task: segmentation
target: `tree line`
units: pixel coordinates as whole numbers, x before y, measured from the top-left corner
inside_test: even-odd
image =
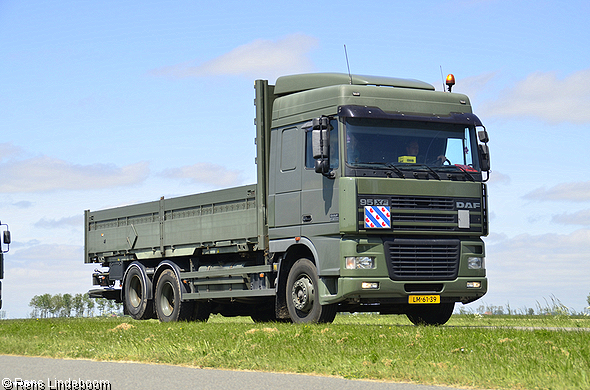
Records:
[[[30,301],[29,306],[33,309],[29,317],[34,318],[73,317],[92,317],[96,315],[104,316],[107,315],[123,315],[123,305],[104,298],[90,298],[87,293],[83,294],[59,294],[53,295],[47,294],[35,295]],[[499,315],[509,314],[530,315],[552,314],[573,315],[577,314],[573,310],[568,308],[564,305],[555,297],[551,297],[551,304],[545,300],[545,305],[537,304],[537,309],[527,308],[515,310],[511,308],[509,304],[505,306],[481,305],[474,310],[472,309],[459,308],[458,314],[474,314],[472,313]],[[590,313],[590,293],[587,298],[588,306],[584,311],[578,314],[586,314]],[[0,320],[5,314],[3,310],[0,314]]]
[[[588,305],[583,310],[578,312],[572,308],[570,308],[563,304],[559,299],[554,296],[550,296],[550,300],[544,299],[545,304],[542,304],[537,301],[536,308],[531,308],[525,307],[517,309],[512,308],[509,303],[504,306],[498,306],[485,304],[481,304],[477,307],[458,307],[457,314],[476,314],[499,315],[557,315],[574,316],[578,315],[585,316],[590,316],[590,294],[586,297]]]
[[[40,295],[36,295],[31,299],[29,306],[33,309],[29,317],[34,318],[74,317],[93,317],[97,315],[103,316],[108,315],[123,315],[123,308],[122,304],[103,298],[90,298],[87,293],[83,294],[58,294],[52,295],[47,293]]]

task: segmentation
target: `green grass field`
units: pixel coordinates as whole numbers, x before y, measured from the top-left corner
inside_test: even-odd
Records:
[[[332,325],[299,325],[279,323],[254,323],[247,317],[227,318],[214,315],[208,323],[161,323],[155,320],[135,321],[129,318],[90,318],[5,320],[0,322],[0,354],[105,360],[114,361],[118,360],[230,369],[304,373],[338,376],[353,379],[368,379],[489,389],[590,389],[590,318],[563,316],[497,316],[455,315],[444,327],[415,327],[403,316],[353,315],[338,315]]]

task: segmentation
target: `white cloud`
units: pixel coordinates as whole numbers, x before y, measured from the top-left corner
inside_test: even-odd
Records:
[[[524,198],[533,200],[570,201],[581,202],[586,201],[590,201],[590,181],[580,182],[562,183],[550,188],[542,187],[534,190],[525,195]]]
[[[22,160],[12,160],[0,163],[0,192],[8,193],[27,192],[44,192],[63,189],[68,190],[76,190],[97,189],[132,185],[141,183],[147,178],[149,171],[148,162],[141,162],[121,167],[110,164],[77,165],[57,158],[41,156]]]
[[[29,201],[20,201],[12,203],[12,205],[18,208],[25,209],[29,208],[33,206],[33,203]]]
[[[490,174],[490,178],[488,182],[488,183],[493,184],[510,184],[511,181],[510,176],[507,175],[497,171],[492,171]]]
[[[509,302],[514,307],[534,307],[536,302],[540,302],[553,296],[561,300],[563,304],[580,312],[590,289],[590,269],[587,265],[590,258],[590,229],[581,229],[567,235],[553,234],[534,235],[524,234],[511,238],[500,235],[491,236],[487,239],[486,258],[489,282],[489,293],[485,299],[497,305],[503,305]]]
[[[502,93],[496,101],[485,106],[482,111],[488,116],[513,117],[535,117],[551,123],[569,122],[574,123],[590,123],[590,87],[590,69],[586,69],[571,74],[564,78],[559,79],[556,72],[536,72],[531,74],[526,78]]]
[[[299,33],[290,35],[276,41],[261,39],[256,40],[238,47],[227,53],[216,58],[196,65],[197,60],[165,67],[153,70],[150,74],[158,76],[169,76],[177,78],[198,77],[224,75],[242,75],[250,77],[263,77],[272,79],[284,74],[308,72],[315,69],[308,53],[317,46],[317,39],[308,35]]]
[[[164,170],[160,175],[168,178],[187,179],[194,183],[205,184],[211,185],[215,187],[222,187],[235,186],[241,184],[241,171],[231,170],[219,165],[207,163],[197,163],[197,164]]]
[[[569,225],[575,225],[590,226],[590,208],[585,210],[581,210],[573,213],[565,213],[552,216],[552,222]]]
[[[31,311],[28,305],[33,296],[44,294],[85,293],[92,288],[91,276],[94,269],[97,265],[84,264],[83,247],[70,245],[35,245],[21,250],[12,250],[5,258],[5,273],[2,282],[2,290],[3,310],[6,310],[10,318],[23,318],[28,316]]]
[[[12,261],[33,260],[43,260],[51,262],[53,261],[68,260],[79,260],[83,262],[83,249],[81,246],[67,245],[62,245],[37,244],[12,252],[11,250],[11,257]]]
[[[34,224],[33,226],[47,229],[64,228],[78,228],[83,226],[83,215],[77,215],[75,216],[61,218],[57,220],[55,219],[51,219],[43,218]]]
[[[22,149],[16,146],[15,146],[11,143],[0,143],[0,162],[15,155],[17,155],[22,152]]]
[[[452,91],[465,94],[469,96],[472,102],[480,100],[476,96],[483,92],[486,92],[488,83],[495,77],[497,76],[497,72],[487,72],[482,74],[470,77],[462,78],[457,81],[457,87]]]

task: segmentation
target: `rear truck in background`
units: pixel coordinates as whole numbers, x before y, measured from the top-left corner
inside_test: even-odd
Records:
[[[103,297],[123,303],[125,313],[136,319],[158,318],[162,321],[205,320],[214,312],[227,316],[251,316],[254,321],[332,322],[337,312],[378,312],[382,314],[405,314],[415,324],[445,324],[451,316],[456,302],[466,304],[481,298],[487,291],[484,244],[481,237],[488,235],[487,180],[490,169],[487,133],[466,96],[449,91],[454,81],[448,78],[449,92],[438,91],[432,85],[416,80],[331,73],[282,76],[272,86],[265,80],[255,81],[257,182],[251,185],[85,213],[85,262],[103,266],[93,274],[93,283],[102,287],[90,291],[91,297]]]
[[[9,246],[11,242],[11,234],[8,229],[8,225],[0,222],[0,227],[2,231],[2,244],[0,245],[0,310],[2,307],[2,281],[1,281],[4,277],[4,253],[9,252]]]

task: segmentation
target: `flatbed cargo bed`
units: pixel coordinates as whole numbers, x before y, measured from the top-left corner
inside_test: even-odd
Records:
[[[259,230],[257,221],[256,184],[239,187],[173,198],[97,211],[85,211],[86,263],[101,262],[119,256],[133,256],[137,259],[158,259],[192,255],[198,248],[204,253],[216,253],[255,250],[258,242]]]

